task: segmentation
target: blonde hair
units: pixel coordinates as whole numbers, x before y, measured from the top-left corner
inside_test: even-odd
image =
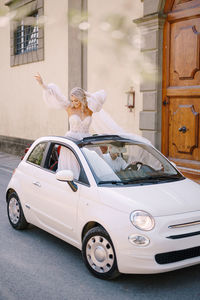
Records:
[[[77,87],[73,88],[70,92],[70,99],[72,95],[73,96],[77,98],[81,103],[81,108],[83,112],[84,112],[87,107],[88,107],[87,104],[87,100],[85,91],[81,88],[80,87]]]

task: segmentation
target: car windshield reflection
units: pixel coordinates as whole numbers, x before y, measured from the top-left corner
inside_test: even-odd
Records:
[[[85,145],[81,149],[91,169],[95,179],[98,185],[107,185],[118,186],[134,184],[153,184],[174,181],[184,179],[184,178],[168,160],[153,147],[147,144],[128,142],[115,141],[111,142]]]

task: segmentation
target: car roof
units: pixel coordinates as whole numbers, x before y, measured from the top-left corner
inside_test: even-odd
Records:
[[[140,141],[136,139],[127,138],[119,135],[106,135],[104,134],[100,135],[94,134],[96,135],[89,136],[79,140],[73,138],[68,136],[50,136],[42,137],[37,140],[37,142],[46,140],[50,139],[51,141],[55,142],[56,139],[64,139],[68,141],[70,141],[77,145],[80,148],[86,145],[94,145],[99,143],[112,142],[133,142],[141,144],[145,144],[145,142]]]
[[[124,138],[118,135],[94,135],[92,136],[86,137],[81,140],[77,143],[79,147],[86,146],[84,145],[92,144],[108,142],[120,141],[121,142],[131,141],[130,139]]]
[[[84,138],[80,140],[74,139],[70,137],[66,136],[67,137],[61,137],[74,142],[78,147],[82,147],[86,145],[97,144],[97,143],[114,142],[129,142],[144,143],[136,139],[132,139],[128,138],[118,135],[106,135],[104,134],[100,135],[94,134],[96,135],[89,136]]]

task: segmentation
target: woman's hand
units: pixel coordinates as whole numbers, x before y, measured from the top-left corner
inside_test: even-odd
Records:
[[[43,87],[44,87],[44,84],[41,76],[38,72],[37,75],[34,76],[37,82]]]
[[[140,169],[143,165],[143,163],[138,161],[133,161],[135,162],[131,162],[124,170],[126,171],[127,170],[140,170]]]

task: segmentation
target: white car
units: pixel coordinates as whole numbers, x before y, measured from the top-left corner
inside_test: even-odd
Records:
[[[8,216],[11,225],[16,229],[25,229],[29,223],[33,224],[80,249],[87,268],[96,276],[103,279],[111,279],[122,273],[158,273],[178,269],[200,263],[200,186],[181,175],[174,165],[152,146],[138,141],[114,135],[105,135],[103,136],[92,136],[79,141],[63,137],[42,137],[34,142],[15,171],[8,186],[6,195]],[[74,166],[74,170],[57,170],[60,148],[65,150]]]

